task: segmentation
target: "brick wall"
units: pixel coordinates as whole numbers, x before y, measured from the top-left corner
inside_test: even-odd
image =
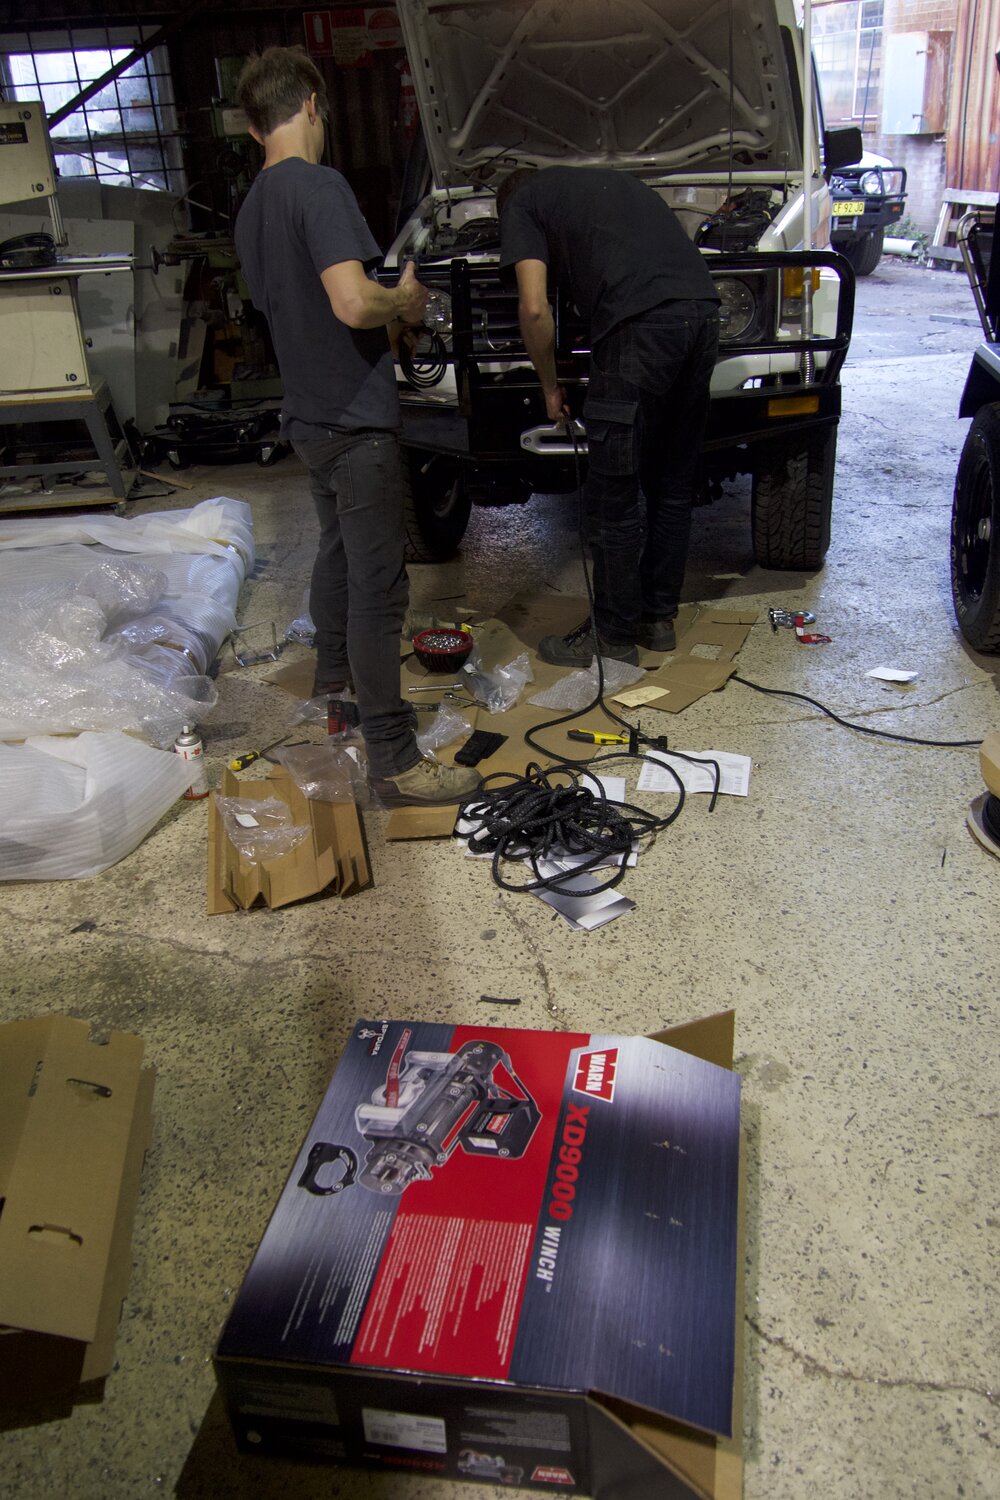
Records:
[[[936,31],[955,30],[958,7],[957,0],[886,0],[883,16],[884,33],[919,31]]]
[[[905,214],[918,228],[933,236],[939,214],[945,179],[945,143],[942,137],[906,135],[869,135],[865,133],[865,149],[887,156],[894,165],[904,167],[907,172],[907,197]]]

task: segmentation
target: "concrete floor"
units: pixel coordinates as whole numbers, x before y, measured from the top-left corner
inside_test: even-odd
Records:
[[[750,798],[691,801],[627,882],[638,910],[594,935],[573,934],[528,896],[504,895],[445,844],[386,844],[381,813],[365,815],[376,887],[358,898],[210,919],[204,913],[206,807],[181,803],[130,858],[94,881],[4,888],[0,1019],[58,1010],[142,1035],[157,1072],[154,1145],[146,1165],[115,1369],[98,1404],[0,1437],[4,1496],[120,1500],[152,1494],[429,1500],[443,1489],[430,1481],[288,1467],[236,1458],[213,1395],[212,1346],[354,1016],[414,1014],[430,1020],[639,1033],[734,1005],[749,1151],[746,1346],[746,1500],[890,1500],[997,1496],[997,1170],[997,864],[967,834],[964,812],[981,787],[976,751],[894,745],[847,732],[805,706],[731,684],[666,724],[677,748],[738,750],[754,758]],[[746,489],[699,515],[687,597],[761,610],[738,667],[753,682],[809,694],[859,722],[930,739],[977,739],[1000,722],[995,660],[972,655],[959,639],[950,605],[947,558],[950,493],[964,427],[953,416],[976,333],[968,291],[957,278],[887,265],[859,285],[858,338],[846,373],[833,542],[826,568],[815,577],[762,572],[750,559]],[[446,567],[413,569],[415,600],[456,597],[489,612],[522,587],[579,592],[572,501],[536,499],[522,509],[477,511],[462,556]],[[299,609],[313,553],[313,520],[298,467],[289,459],[272,469],[188,470],[197,498],[223,492],[252,502],[260,561],[243,599],[242,619],[289,621]],[[290,701],[253,670],[220,676],[220,704],[205,729],[210,765],[283,732]],[[834,644],[809,650],[765,623],[769,605],[813,607]],[[863,674],[884,663],[921,672],[912,689],[881,687]],[[481,994],[522,997],[518,1011],[482,1007]],[[487,1495],[488,1487],[454,1486],[455,1500]]]

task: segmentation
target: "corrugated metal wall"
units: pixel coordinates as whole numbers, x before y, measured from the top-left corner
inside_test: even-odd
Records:
[[[995,56],[1000,43],[1000,0],[959,0],[953,51],[946,166],[946,187],[974,191],[997,191],[1000,187],[1000,82]]]

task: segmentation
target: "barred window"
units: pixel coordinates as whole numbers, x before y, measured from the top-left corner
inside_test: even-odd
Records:
[[[98,178],[102,183],[183,192],[185,186],[167,48],[156,46],[50,130],[57,171],[62,178]],[[7,101],[39,99],[50,116],[123,59],[156,28],[101,28],[0,34],[0,89]]]
[[[813,50],[823,94],[824,112],[828,123],[856,122],[878,124],[881,105],[881,81],[883,0],[833,0],[833,3],[813,3]]]

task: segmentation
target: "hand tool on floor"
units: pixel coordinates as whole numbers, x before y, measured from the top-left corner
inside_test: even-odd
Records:
[[[262,749],[254,749],[231,759],[228,763],[228,767],[232,772],[240,771],[246,768],[257,760],[266,756],[272,750],[286,741],[290,737],[286,734]]]
[[[598,745],[629,745],[631,736],[627,734],[620,734],[606,733],[583,730],[567,730],[567,737],[573,740]]]

